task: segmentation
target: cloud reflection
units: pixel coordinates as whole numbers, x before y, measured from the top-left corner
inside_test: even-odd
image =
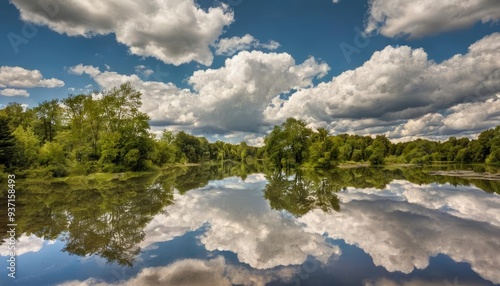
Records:
[[[409,274],[415,269],[425,269],[429,264],[429,258],[441,254],[445,254],[457,262],[467,262],[475,272],[484,278],[496,283],[500,283],[500,273],[497,268],[500,263],[500,229],[498,228],[500,203],[498,196],[481,192],[471,187],[454,188],[449,185],[441,186],[436,184],[421,186],[404,181],[394,181],[384,190],[349,188],[339,195],[342,201],[341,213],[325,213],[315,210],[298,219],[306,225],[305,231],[321,234],[327,233],[329,237],[343,240],[362,249],[372,257],[375,265],[383,267],[390,272],[398,271]]]
[[[218,182],[213,182],[203,189],[193,190],[181,196],[176,196],[174,204],[165,209],[166,213],[155,217],[145,230],[146,236],[140,247],[145,247],[159,241],[168,241],[187,232],[198,229],[204,225],[208,226],[207,231],[201,235],[200,239],[208,251],[230,251],[236,254],[240,262],[245,263],[256,269],[268,269],[280,266],[304,264],[309,254],[322,263],[326,263],[330,257],[340,255],[340,249],[327,243],[320,234],[305,232],[299,224],[291,217],[272,210],[260,191],[265,183],[265,178],[261,175],[250,175],[244,182],[237,178],[231,178]]]
[[[284,268],[276,271],[260,270],[255,270],[227,264],[222,255],[210,260],[188,259],[178,261],[168,266],[145,268],[136,276],[127,280],[122,280],[116,283],[110,283],[91,278],[84,281],[69,281],[58,285],[61,286],[109,286],[113,285],[134,286],[162,285],[177,286],[203,286],[207,285],[228,286],[232,285],[257,286],[263,286],[270,282],[278,280],[288,282],[297,272],[297,268],[292,267]]]

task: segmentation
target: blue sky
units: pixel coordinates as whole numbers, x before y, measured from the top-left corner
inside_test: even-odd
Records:
[[[364,135],[384,134],[396,141],[417,138],[442,139],[452,135],[473,137],[483,130],[500,124],[500,34],[500,5],[498,0],[455,0],[439,1],[366,0],[270,1],[250,0],[210,1],[169,0],[151,1],[108,1],[13,0],[0,3],[0,31],[3,36],[0,47],[0,105],[18,101],[32,107],[45,100],[98,90],[107,90],[125,81],[129,81],[143,92],[143,110],[149,114],[154,133],[166,128],[233,142],[244,140],[258,145],[272,125],[281,124],[288,116],[303,119],[313,128],[326,127],[333,134],[346,132]]]

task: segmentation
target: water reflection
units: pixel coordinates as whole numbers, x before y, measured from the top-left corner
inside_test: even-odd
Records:
[[[339,254],[340,250],[336,247],[330,246],[321,235],[304,232],[301,226],[296,224],[295,220],[272,210],[259,192],[266,183],[265,177],[261,175],[249,175],[244,182],[237,178],[230,178],[223,181],[213,181],[203,188],[191,191],[183,195],[176,196],[175,203],[165,209],[168,214],[163,214],[156,217],[146,229],[147,235],[145,242],[149,244],[160,241],[167,241],[206,225],[207,229],[200,237],[200,241],[208,251],[229,251],[236,254],[239,261],[247,264],[256,269],[268,269],[283,265],[299,265],[306,261],[309,254],[324,263],[334,254]]]
[[[276,210],[286,210],[297,217],[304,215],[313,209],[318,208],[327,213],[340,210],[339,200],[336,194],[341,188],[336,177],[329,173],[325,174],[309,173],[305,176],[302,171],[298,171],[291,175],[280,172],[275,173],[267,177],[268,183],[265,188],[265,193],[264,197],[268,200],[272,208]]]
[[[439,254],[445,254],[457,262],[468,262],[473,270],[484,278],[500,284],[500,277],[497,268],[500,263],[500,234],[498,226],[478,216],[466,216],[467,212],[472,214],[483,205],[489,205],[497,210],[500,208],[499,198],[478,193],[474,201],[465,199],[456,205],[450,204],[443,208],[436,208],[435,203],[440,204],[438,200],[421,200],[418,204],[412,203],[414,192],[426,191],[431,194],[442,188],[438,185],[420,186],[406,182],[390,183],[382,194],[369,189],[367,191],[351,188],[339,195],[342,201],[342,212],[329,214],[314,210],[298,220],[306,225],[305,230],[315,233],[325,234],[334,239],[341,239],[352,245],[357,245],[372,257],[375,265],[383,267],[390,272],[398,271],[409,274],[416,269],[424,269],[428,267],[430,258]],[[500,218],[498,211],[488,214],[495,222]],[[447,185],[450,194],[462,191]],[[457,198],[452,196],[450,202]],[[441,198],[447,195],[439,194]]]
[[[497,268],[500,263],[500,197],[496,193],[499,189],[499,182],[429,175],[430,169],[418,168],[387,169],[379,168],[338,169],[323,173],[304,171],[289,173],[272,172],[261,165],[211,165],[193,168],[177,168],[128,180],[82,180],[77,182],[24,184],[20,181],[18,229],[18,256],[35,257],[45,249],[54,249],[58,244],[64,253],[86,258],[86,267],[99,267],[105,272],[90,277],[65,275],[45,284],[82,285],[158,285],[157,281],[168,281],[167,285],[207,285],[196,281],[211,281],[217,285],[294,285],[298,283],[322,285],[319,281],[349,285],[430,285],[452,280],[458,275],[462,285],[489,285],[500,282]],[[104,273],[118,270],[122,266],[131,267],[131,272],[116,279]],[[348,267],[363,267],[352,277],[346,277]],[[102,266],[93,257],[105,260],[109,266]],[[313,270],[304,270],[307,263],[314,264]],[[82,262],[74,262],[76,268],[83,267]],[[353,255],[356,249],[363,250],[359,255]],[[470,264],[465,269],[457,263]],[[450,259],[446,264],[440,255]],[[7,255],[2,247],[1,256]],[[25,281],[19,285],[31,285]]]

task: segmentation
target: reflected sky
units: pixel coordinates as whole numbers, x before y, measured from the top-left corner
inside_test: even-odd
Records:
[[[500,284],[500,198],[496,193],[488,193],[474,186],[454,186],[447,183],[418,184],[398,178],[380,188],[337,186],[338,177],[299,175],[274,176],[257,173],[238,177],[230,177],[220,180],[210,180],[203,186],[182,193],[173,188],[171,200],[142,227],[137,245],[140,249],[130,268],[108,260],[98,254],[76,255],[63,249],[67,248],[64,231],[57,240],[46,240],[33,234],[23,234],[18,241],[18,278],[0,277],[1,285],[281,285],[489,285]],[[303,198],[305,211],[298,215],[293,213],[294,208],[286,205],[290,200],[274,202],[268,198],[278,196],[275,192],[270,196],[269,185],[282,186],[284,180],[289,183],[283,196],[294,197],[293,203],[298,205]],[[5,269],[6,248],[3,244],[0,248],[2,259],[0,266]],[[336,203],[338,207],[324,211],[324,201]],[[165,183],[155,181],[152,189],[167,188]],[[331,187],[334,192],[325,200],[325,193]]]

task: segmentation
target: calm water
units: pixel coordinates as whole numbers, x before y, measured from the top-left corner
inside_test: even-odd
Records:
[[[495,285],[500,283],[500,182],[428,175],[429,170],[414,168],[389,170],[373,168],[345,169],[322,173],[305,172],[273,173],[261,167],[235,166],[175,168],[165,173],[124,180],[28,185],[18,181],[17,252],[16,279],[7,277],[7,249],[4,242],[0,247],[1,285],[304,285]],[[6,225],[4,208],[1,209],[2,226]]]

